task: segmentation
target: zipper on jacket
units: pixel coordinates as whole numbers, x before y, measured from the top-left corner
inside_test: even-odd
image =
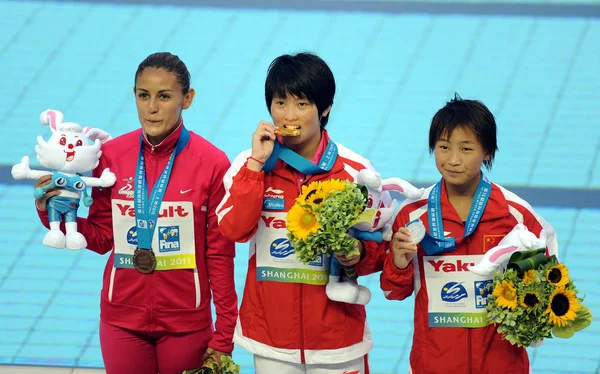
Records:
[[[300,349],[301,363],[304,364],[306,363],[305,357],[304,344],[304,335],[303,312],[303,285],[301,282],[299,285],[299,307],[300,329]]]
[[[154,291],[155,293],[154,281],[156,273],[156,271],[153,271],[150,275],[150,306],[149,315],[150,313],[150,331],[153,332],[155,331],[154,310]]]
[[[299,302],[300,336],[300,358],[302,364],[306,364],[305,352],[304,341],[304,334],[303,311],[303,284],[299,282]],[[293,178],[294,183],[297,188],[298,197],[301,194],[303,185],[307,185],[311,176],[303,175],[299,178]]]
[[[150,318],[150,331],[155,332],[154,308],[155,298],[155,282],[156,270],[150,274],[149,286],[150,300],[149,306],[150,308],[149,312]],[[154,163],[152,179],[154,182],[151,187],[154,188],[154,186],[158,181],[159,174],[158,163],[154,157],[153,161]],[[147,172],[148,168],[146,170],[146,175],[147,185],[150,179]],[[152,150],[153,152],[155,148],[153,145]],[[148,189],[151,196],[151,189]],[[149,199],[149,196],[145,197]],[[156,227],[157,222],[155,222]],[[154,238],[152,236],[151,240]],[[162,171],[159,172],[162,173]]]
[[[468,354],[468,362],[467,360],[468,366],[468,374],[472,374],[472,330],[471,328],[467,328],[468,338],[467,336]],[[466,253],[467,255],[471,255],[470,250],[470,246],[466,245]],[[465,223],[463,223],[463,226],[465,226]],[[464,228],[463,231],[464,233]]]

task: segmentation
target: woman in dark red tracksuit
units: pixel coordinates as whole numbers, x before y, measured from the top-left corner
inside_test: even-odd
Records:
[[[234,244],[220,234],[214,209],[224,196],[223,177],[230,164],[225,154],[202,137],[188,131],[183,124],[181,113],[193,103],[194,91],[190,86],[190,75],[184,63],[176,56],[169,53],[155,53],[146,58],[137,68],[134,91],[141,128],[113,139],[102,146],[103,154],[94,176],[107,167],[117,175],[117,183],[111,188],[93,190],[94,201],[87,219],[78,218],[79,231],[87,238],[88,248],[100,254],[111,253],[105,269],[101,301],[100,341],[107,374],[180,374],[183,370],[200,367],[204,359],[211,356],[218,361],[223,354],[229,354],[233,349],[232,337],[237,316],[237,297],[235,292],[233,268]],[[42,222],[48,227],[46,200],[58,193],[51,190],[36,202]],[[214,330],[210,308],[211,294],[214,299],[217,317]],[[36,187],[48,184],[49,177],[39,179]],[[154,185],[167,185],[162,192]]]

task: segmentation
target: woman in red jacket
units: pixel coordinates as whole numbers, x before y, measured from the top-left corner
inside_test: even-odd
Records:
[[[250,259],[240,314],[233,341],[255,355],[256,374],[293,373],[325,374],[334,373],[368,373],[366,354],[373,348],[364,306],[333,301],[326,296],[326,280],[315,275],[328,271],[327,256],[307,265],[297,260],[286,236],[286,216],[303,186],[315,181],[337,178],[354,181],[360,170],[373,167],[369,161],[330,139],[325,127],[328,121],[335,92],[335,82],[332,72],[322,59],[308,52],[295,55],[284,55],[275,59],[270,66],[265,85],[266,104],[274,122],[261,121],[252,137],[252,149],[241,153],[225,176],[226,195],[217,210],[221,230],[227,238],[241,242],[250,241]],[[378,270],[377,251],[366,250],[359,244],[362,255],[349,259],[341,258],[340,262],[347,265],[356,264],[358,273],[365,274]],[[288,136],[277,136],[277,132]]]
[[[101,296],[100,341],[107,374],[179,374],[184,370],[202,366],[204,359],[210,356],[219,361],[221,356],[233,350],[232,336],[237,316],[237,302],[233,271],[234,243],[220,235],[215,210],[224,195],[222,179],[230,164],[225,154],[202,137],[187,130],[183,124],[182,111],[191,106],[195,91],[190,86],[190,75],[184,63],[176,56],[166,52],[151,54],[140,64],[136,73],[134,91],[141,128],[113,139],[102,146],[103,153],[98,166],[93,173],[95,177],[107,167],[117,175],[117,182],[112,188],[94,189],[92,195],[94,200],[87,219],[78,217],[78,228],[87,240],[89,249],[100,254],[110,253],[105,270]],[[45,207],[46,200],[58,193],[51,190],[36,202],[42,222],[48,227],[48,217]],[[212,293],[217,316],[214,332],[210,305]],[[49,178],[40,178],[36,186],[47,185]]]

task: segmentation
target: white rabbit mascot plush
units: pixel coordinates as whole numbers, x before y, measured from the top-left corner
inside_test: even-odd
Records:
[[[49,125],[52,135],[47,143],[41,136],[37,136],[37,145],[35,149],[38,161],[45,167],[54,170],[48,171],[30,169],[28,156],[23,157],[21,163],[14,165],[11,172],[14,179],[37,179],[46,175],[52,175],[52,182],[46,186],[34,189],[34,197],[39,198],[43,196],[47,189],[54,187],[60,188],[60,194],[49,198],[47,202],[47,207],[50,225],[50,230],[43,239],[43,244],[52,247],[62,249],[78,250],[87,247],[87,242],[85,238],[77,229],[77,211],[82,193],[83,195],[83,204],[88,207],[92,204],[92,200],[85,187],[111,187],[116,181],[116,176],[107,167],[98,178],[81,176],[81,173],[90,171],[98,165],[101,154],[101,144],[111,139],[109,134],[101,130],[87,127],[83,128],[80,124],[69,122],[63,122],[64,115],[59,111],[53,110],[47,110],[40,114],[40,121],[42,125]],[[64,218],[66,237],[60,229],[60,225]]]
[[[549,247],[547,248],[550,253],[556,253],[556,241],[554,232],[548,232],[544,229],[541,230],[539,238],[534,234],[528,230],[524,224],[519,223],[499,242],[497,246],[487,251],[479,264],[472,266],[468,266],[468,270],[480,276],[493,276],[494,271],[505,271],[512,254],[518,251],[525,251]]]
[[[368,196],[366,211],[375,210],[368,215],[371,219],[357,223],[350,229],[349,234],[359,240],[382,242],[391,240],[393,219],[397,212],[397,200],[392,198],[390,191],[396,191],[410,199],[418,199],[422,197],[424,192],[424,188],[417,188],[408,182],[399,178],[390,178],[382,180],[380,174],[371,170],[363,169],[358,174],[356,183],[367,188]],[[343,273],[341,265],[336,258],[332,256],[329,281],[326,287],[326,293],[329,299],[336,301],[362,305],[366,305],[370,300],[371,294],[368,288],[351,282],[343,281]],[[349,274],[345,274],[350,278],[355,278]]]

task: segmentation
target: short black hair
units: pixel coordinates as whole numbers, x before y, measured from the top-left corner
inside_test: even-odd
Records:
[[[135,81],[137,81],[138,76],[147,68],[151,67],[156,68],[162,68],[176,75],[178,82],[181,85],[184,96],[189,91],[191,78],[190,74],[186,66],[178,56],[167,52],[158,52],[150,55],[143,60],[139,65],[135,75]]]
[[[333,104],[333,100],[335,93],[335,80],[331,70],[324,60],[314,54],[306,52],[302,52],[294,55],[285,54],[274,59],[269,66],[265,86],[265,98],[267,107],[270,113],[270,108],[273,98],[279,97],[283,98],[289,95],[305,99],[316,105],[320,119],[321,127],[324,128],[328,121],[330,115],[322,116],[323,112]]]
[[[498,150],[497,141],[497,128],[495,118],[488,108],[480,101],[462,99],[456,92],[454,98],[447,102],[445,106],[437,111],[432,120],[429,133],[429,152],[433,153],[436,144],[443,135],[450,136],[455,129],[461,127],[468,128],[472,130],[486,153],[490,156],[488,160],[484,160],[484,164],[487,169],[491,170],[495,154]]]

